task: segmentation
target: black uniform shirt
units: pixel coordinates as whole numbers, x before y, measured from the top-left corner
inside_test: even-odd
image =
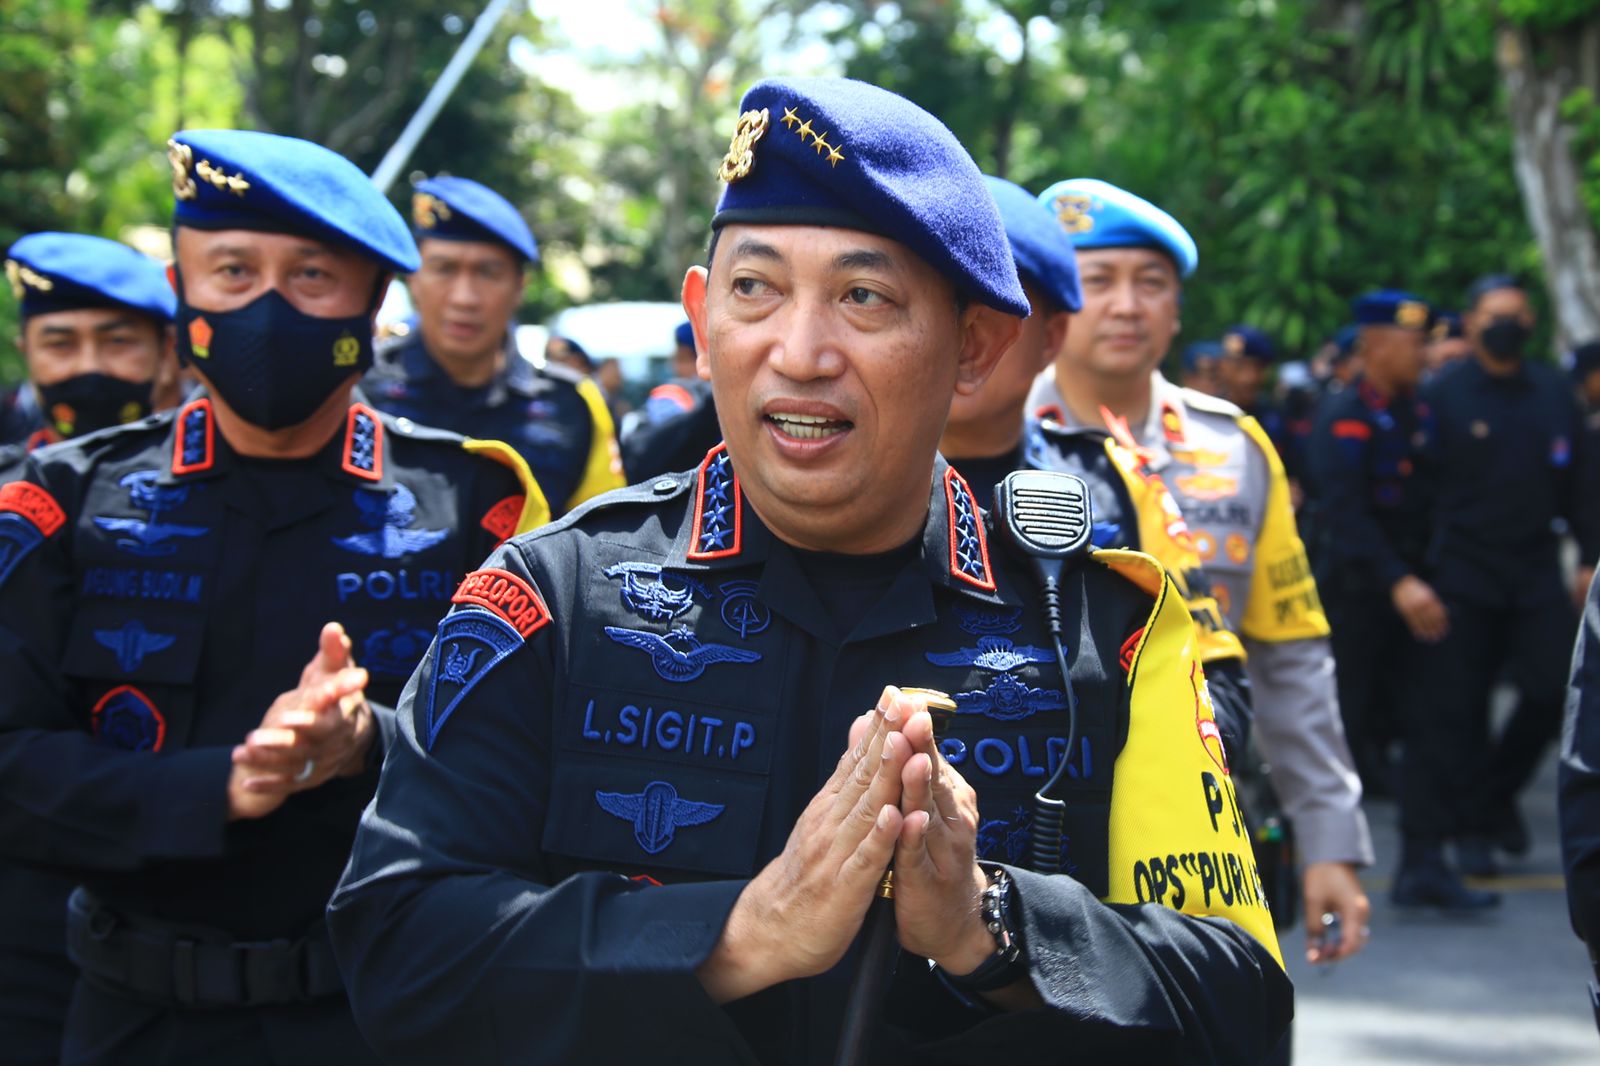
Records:
[[[1170,1061],[1256,1061],[1285,1019],[1287,983],[1263,945],[1229,922],[1187,917],[1160,905],[1106,906],[1108,786],[1128,729],[1131,678],[1144,676],[1129,637],[1153,617],[1150,595],[1094,560],[1073,571],[1063,595],[1081,742],[1066,752],[1063,684],[1026,571],[992,542],[964,482],[941,462],[930,487],[929,516],[916,552],[894,553],[864,598],[829,597],[838,612],[860,615],[846,640],[806,570],[842,571],[829,560],[803,559],[760,524],[719,446],[696,473],[669,476],[610,495],[550,526],[548,535],[515,538],[465,582],[428,658],[401,698],[399,733],[328,919],[362,1032],[390,1062],[830,1062],[853,958],[818,979],[788,982],[717,1008],[692,972],[708,956],[745,882],[781,850],[799,814],[838,762],[851,720],[874,704],[886,683],[947,689],[959,707],[942,749],[980,793],[979,854],[1008,863],[1025,862],[1033,793],[1065,758],[1070,819],[1065,878],[1014,871],[1042,995],[1056,1009],[1002,1017],[965,1006],[915,958],[901,961],[887,1030],[873,1062],[899,1061],[916,1034],[927,1061],[982,1061],[1055,1042],[1091,1056],[1111,1047],[1170,1055]],[[1191,670],[1169,659],[1153,670],[1192,700]],[[1178,743],[1194,745],[1193,707],[1185,704]],[[1216,890],[1188,877],[1190,906]]]
[[[1319,586],[1334,593],[1385,594],[1402,576],[1421,571],[1430,535],[1430,486],[1421,475],[1420,462],[1433,437],[1433,417],[1428,405],[1409,392],[1386,399],[1362,379],[1357,384],[1330,395],[1323,404],[1310,446],[1312,469],[1320,495]]]
[[[466,387],[456,384],[426,351],[420,330],[414,330],[397,343],[379,344],[375,365],[362,383],[373,404],[383,411],[424,425],[440,427],[470,438],[506,441],[523,456],[557,516],[586,499],[623,484],[611,418],[597,386],[566,368],[548,365],[539,369],[520,356],[508,339],[502,367],[484,387]]]
[[[1567,595],[1560,582],[1555,520],[1565,518],[1578,538],[1586,559],[1600,554],[1600,486],[1588,485],[1575,472],[1591,468],[1575,453],[1582,444],[1577,403],[1567,383],[1557,371],[1539,364],[1525,363],[1509,376],[1491,376],[1472,358],[1435,377],[1423,394],[1433,414],[1435,430],[1427,469],[1436,491],[1433,556],[1436,585],[1448,594],[1486,603],[1528,602]]]
[[[370,699],[391,703],[421,656],[457,582],[518,524],[525,502],[522,480],[500,461],[467,452],[455,435],[414,427],[353,401],[344,429],[313,459],[275,463],[242,459],[228,449],[204,396],[179,409],[44,449],[29,458],[24,479],[0,487],[0,777],[0,848],[9,856],[74,872],[116,909],[219,929],[237,939],[293,938],[314,925],[344,862],[359,811],[371,794],[375,772],[298,793],[266,819],[225,821],[231,748],[256,726],[274,698],[296,686],[326,621],[342,621],[353,642],[355,659],[371,671]],[[392,736],[392,712],[382,712],[379,727]]]

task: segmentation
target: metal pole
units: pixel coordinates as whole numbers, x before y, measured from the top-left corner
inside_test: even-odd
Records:
[[[476,20],[468,34],[403,131],[370,177],[379,191],[386,194],[445,103],[458,85],[466,70],[514,0],[492,0]]]

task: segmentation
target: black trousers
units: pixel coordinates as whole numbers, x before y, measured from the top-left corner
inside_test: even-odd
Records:
[[[1364,778],[1383,763],[1381,755],[1390,743],[1404,736],[1407,707],[1416,687],[1420,655],[1418,644],[1386,596],[1375,594],[1328,592],[1322,596],[1330,627],[1340,709],[1350,750]]]
[[[1534,774],[1547,747],[1558,734],[1577,616],[1568,600],[1549,598],[1525,605],[1495,606],[1449,597],[1450,633],[1440,644],[1423,648],[1425,690],[1412,706],[1416,738],[1408,730],[1405,780],[1402,791],[1402,827],[1408,837],[1431,839],[1490,832]],[[1491,736],[1489,696],[1494,685],[1503,675],[1515,686],[1518,698],[1512,717],[1498,736]],[[1414,781],[1412,751],[1415,746],[1419,776]]]
[[[101,988],[84,978],[77,982],[69,1008],[62,1066],[120,1066],[134,1062],[143,1066],[187,1066],[198,1063],[225,1063],[229,1066],[378,1066],[379,1059],[360,1036],[347,1002],[339,997],[302,1004],[248,1008],[184,1009],[141,1002]]]
[[[0,861],[0,1060],[20,1066],[54,1066],[60,1059],[64,1021],[78,970],[66,955],[66,901],[75,881],[68,877]]]

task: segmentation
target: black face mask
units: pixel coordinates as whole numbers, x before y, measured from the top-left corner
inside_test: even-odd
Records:
[[[1531,332],[1519,319],[1508,317],[1494,318],[1482,331],[1479,338],[1485,351],[1496,360],[1509,363],[1520,359]]]
[[[136,421],[152,413],[153,382],[133,382],[102,373],[87,373],[50,385],[33,385],[49,428],[65,439],[102,429]]]
[[[184,303],[179,288],[178,351],[181,361],[200,370],[215,392],[245,421],[270,431],[304,423],[346,379],[371,367],[373,357],[370,312],[344,318],[318,318],[299,311],[278,290],[269,290],[245,306],[226,312],[200,311]]]

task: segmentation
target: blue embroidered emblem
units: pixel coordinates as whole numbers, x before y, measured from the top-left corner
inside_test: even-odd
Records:
[[[1061,691],[1032,688],[1008,674],[1001,674],[992,681],[986,689],[956,694],[957,714],[980,714],[997,720],[1012,721],[1027,718],[1042,711],[1063,710],[1068,706]]]
[[[22,515],[10,512],[0,512],[0,585],[6,581],[15,567],[46,538],[37,526]]]
[[[735,536],[732,493],[734,482],[729,455],[724,448],[705,468],[705,487],[701,502],[701,522],[698,532],[697,550],[702,553],[727,550],[736,546],[733,542]]]
[[[652,781],[640,793],[630,794],[596,791],[595,798],[600,807],[610,814],[632,823],[636,841],[648,855],[659,854],[672,843],[677,828],[706,824],[723,814],[726,805],[683,800],[669,782]]]
[[[990,671],[1003,672],[1031,663],[1045,663],[1053,661],[1055,655],[1051,651],[1034,646],[1015,646],[1012,641],[1004,637],[988,636],[979,638],[978,648],[964,648],[952,653],[926,653],[927,660],[934,665],[948,667],[973,666]]]
[[[758,582],[748,580],[734,580],[720,584],[719,589],[724,598],[720,611],[723,622],[745,639],[763,632],[770,626],[772,618],[770,610],[755,598],[759,588]]]
[[[951,567],[961,575],[981,585],[989,585],[989,578],[986,565],[986,553],[981,543],[976,506],[965,483],[958,476],[946,480],[951,510],[951,528],[953,556]]]
[[[692,607],[696,594],[709,601],[713,596],[705,585],[687,576],[674,574],[672,578],[683,583],[683,588],[673,588],[665,583],[660,565],[640,562],[622,562],[604,569],[605,577],[622,578],[620,593],[623,603],[636,613],[649,620],[663,622],[678,618]],[[654,581],[645,582],[644,577],[652,577]]]
[[[954,610],[961,629],[974,636],[1003,635],[1017,632],[1022,626],[1021,618],[1022,609],[1018,608],[1002,611],[985,610],[957,605]]]
[[[1018,805],[1011,810],[1009,819],[993,819],[981,823],[977,832],[977,854],[979,858],[1021,866],[1029,861],[1032,851],[1031,829],[1032,813],[1028,808]],[[1059,859],[1061,871],[1071,874],[1078,868],[1068,860],[1070,841],[1063,837]]]
[[[710,665],[723,662],[752,663],[763,658],[759,653],[720,644],[701,642],[688,627],[676,627],[665,637],[654,633],[611,626],[605,626],[605,632],[617,643],[640,650],[649,655],[653,667],[660,677],[670,682],[682,683],[698,679]]]
[[[164,718],[147,696],[136,688],[124,684],[108,691],[92,709],[92,733],[113,746],[128,751],[160,751],[163,745],[166,725]]]
[[[417,500],[414,493],[402,484],[397,484],[393,493],[388,495],[368,489],[357,489],[352,495],[363,522],[369,529],[365,531],[331,539],[336,546],[357,554],[394,559],[425,550],[439,543],[449,535],[449,529],[415,530],[408,528],[414,523]]]
[[[430,632],[398,620],[392,628],[373,631],[363,642],[361,664],[373,673],[394,676],[409,676],[427,650],[432,638]]]
[[[427,709],[427,747],[431,750],[442,726],[469,691],[497,664],[523,644],[523,637],[509,624],[487,610],[467,609],[447,615],[439,625],[434,668]]]
[[[176,642],[176,636],[149,631],[139,620],[130,620],[115,629],[93,631],[96,641],[114,653],[122,670],[128,673],[137,670],[147,655],[164,650]]]
[[[117,483],[128,490],[132,506],[149,512],[149,520],[104,516],[95,516],[93,520],[98,527],[110,533],[123,534],[115,540],[117,549],[148,558],[176,553],[177,545],[168,541],[174,537],[196,538],[206,534],[210,531],[207,527],[159,522],[159,514],[175,509],[187,501],[190,490],[188,485],[158,486],[159,470],[133,472],[123,476]]]

